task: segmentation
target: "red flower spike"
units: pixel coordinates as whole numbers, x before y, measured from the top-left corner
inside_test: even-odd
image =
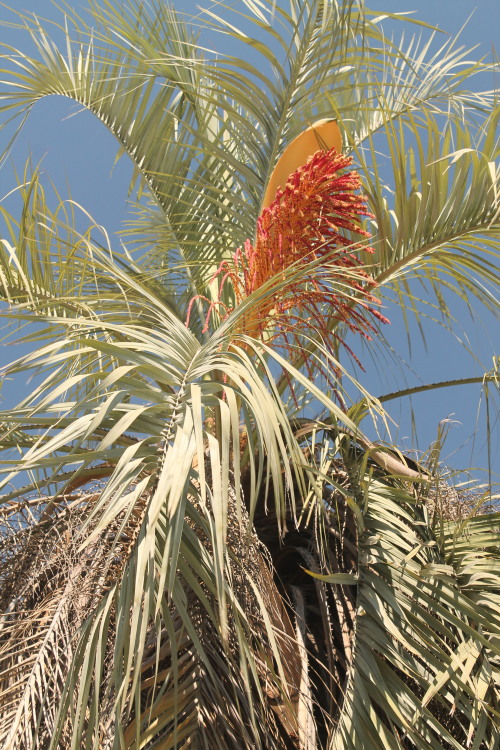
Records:
[[[239,332],[258,338],[267,331],[274,342],[288,351],[300,349],[305,355],[304,346],[300,342],[300,330],[308,329],[320,335],[326,347],[334,352],[338,338],[331,330],[334,321],[342,321],[351,330],[359,333],[368,339],[375,329],[371,316],[384,323],[390,322],[373,306],[380,302],[369,290],[375,285],[373,278],[364,270],[358,253],[373,253],[373,248],[359,242],[353,242],[346,232],[367,238],[371,235],[360,226],[361,217],[373,217],[367,210],[364,197],[354,192],[360,188],[360,180],[356,171],[343,171],[352,164],[352,159],[333,150],[318,151],[290,175],[284,189],[278,189],[274,201],[263,210],[258,220],[255,245],[248,241],[234,253],[232,261],[223,261],[216,274],[221,275],[220,292],[229,280],[233,287],[236,305],[274,277],[283,277],[283,272],[295,264],[316,260],[315,278],[295,278],[268,295],[240,324]],[[226,307],[219,302],[210,304],[207,320],[215,306]],[[356,270],[355,275],[346,275],[345,270]]]

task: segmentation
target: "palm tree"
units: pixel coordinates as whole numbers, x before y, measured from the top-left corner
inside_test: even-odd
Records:
[[[384,352],[382,301],[419,317],[418,283],[426,288],[425,304],[451,318],[443,290],[496,311],[493,293],[499,222],[495,92],[470,92],[469,79],[490,69],[450,41],[435,53],[427,43],[398,44],[386,37],[376,16],[350,0],[243,0],[223,17],[207,10],[204,24],[238,45],[238,56],[214,54],[198,38],[197,26],[163,4],[90,0],[90,24],[68,7],[64,47],[58,47],[37,19],[19,14],[37,48],[35,57],[7,48],[2,79],[2,111],[24,121],[38,100],[56,93],[80,103],[105,124],[133,165],[137,210],[119,247],[92,223],[82,232],[81,207],[52,193],[29,162],[16,190],[23,206],[17,218],[3,209],[0,285],[5,303],[1,313],[32,348],[4,371],[5,375],[35,374],[33,391],[1,418],[3,451],[0,655],[1,748],[357,748],[498,748],[500,624],[499,513],[484,512],[485,493],[471,492],[464,503],[455,488],[443,482],[435,457],[417,462],[366,437],[370,424],[387,417],[382,405],[356,377],[355,339],[375,358]],[[294,140],[316,122],[317,152],[304,154],[268,189]],[[390,153],[391,176],[379,168],[379,149]],[[495,385],[493,371],[476,379]]]

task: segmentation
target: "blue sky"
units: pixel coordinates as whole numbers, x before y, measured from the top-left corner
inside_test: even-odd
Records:
[[[129,166],[124,159],[115,166],[116,141],[90,114],[59,98],[51,97],[37,105],[12,153],[12,159],[21,169],[30,151],[36,164],[43,157],[43,168],[63,194],[70,185],[72,197],[88,209],[95,219],[111,232],[118,231],[127,213],[127,194]],[[451,467],[475,466],[486,467],[488,457],[484,441],[486,405],[477,386],[466,387],[416,396],[410,401],[393,401],[388,407],[398,427],[394,427],[392,438],[406,448],[417,447],[424,452],[436,435],[438,422],[450,418],[450,434],[442,456]],[[475,6],[466,0],[432,0],[410,3],[399,0],[381,0],[367,5],[381,11],[416,11],[415,17],[455,34],[468,22],[460,37],[465,46],[481,45],[474,56],[489,56],[500,29],[500,0],[480,0]],[[450,344],[450,338],[436,325],[430,324],[426,348],[416,334],[413,338],[410,352],[402,326],[394,312],[388,311],[393,323],[387,337],[410,365],[405,378],[409,385],[475,375],[481,370],[479,364],[466,354],[461,343]],[[465,309],[458,304],[454,309],[460,324],[457,328],[486,369],[491,367],[499,326],[492,316],[486,316],[482,324],[474,325]],[[374,369],[364,357],[368,372],[359,375],[369,391],[377,395],[404,387],[404,379],[390,366]],[[47,0],[16,0],[17,9],[35,13],[42,18],[60,19],[60,12]],[[491,404],[492,430],[496,432],[491,460],[499,466],[498,396]],[[4,26],[0,31],[2,42],[23,48],[25,36]],[[6,403],[12,403],[24,390],[23,383],[10,383],[5,390]],[[11,185],[12,169],[6,164],[0,173],[0,193],[5,194]],[[0,359],[2,365],[15,356],[9,347],[4,347]],[[185,2],[173,3],[181,10],[192,11],[199,3]],[[12,14],[0,6],[0,20],[13,20]],[[85,8],[86,2],[72,2],[76,9]]]

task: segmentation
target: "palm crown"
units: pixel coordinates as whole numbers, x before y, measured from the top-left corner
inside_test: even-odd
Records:
[[[91,1],[91,26],[70,10],[64,49],[56,47],[37,20],[21,17],[38,49],[34,58],[7,48],[2,87],[3,110],[23,118],[40,98],[58,93],[83,105],[105,124],[133,164],[138,211],[125,236],[139,251],[136,257],[99,242],[94,226],[79,233],[72,203],[58,199],[54,211],[39,172],[28,170],[18,189],[24,203],[20,220],[4,211],[0,280],[7,318],[35,324],[26,335],[37,347],[8,367],[9,374],[35,370],[39,384],[12,412],[3,414],[2,601],[0,737],[4,747],[215,748],[495,748],[498,741],[499,598],[498,513],[478,514],[479,498],[464,513],[432,465],[423,466],[368,439],[361,422],[386,417],[380,402],[354,379],[346,335],[377,335],[384,296],[413,300],[415,279],[427,283],[429,304],[446,310],[442,287],[494,309],[495,260],[499,221],[495,92],[469,92],[468,78],[489,68],[448,43],[434,56],[412,43],[405,49],[386,38],[378,19],[361,5],[315,0],[283,0],[278,5],[242,0],[233,19],[206,12],[206,25],[239,43],[239,56],[214,55],[199,42],[193,27],[163,3],[147,5]],[[323,143],[269,192],[278,159],[305,129],[320,121],[339,123],[345,154]],[[393,201],[376,162],[380,138],[391,155]]]

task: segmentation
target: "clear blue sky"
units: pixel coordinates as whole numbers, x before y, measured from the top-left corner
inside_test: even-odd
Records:
[[[129,167],[124,159],[113,168],[116,144],[112,136],[88,112],[82,112],[71,103],[53,96],[38,104],[12,154],[13,161],[21,168],[30,150],[36,163],[43,157],[44,170],[55,182],[60,192],[64,193],[68,183],[73,198],[87,208],[96,220],[113,232],[118,230],[127,213],[127,194]],[[485,402],[478,403],[480,393],[478,387],[469,386],[415,396],[411,403],[418,436],[412,436],[412,419],[408,403],[395,401],[387,405],[400,428],[393,431],[392,438],[408,449],[415,446],[424,451],[436,435],[438,421],[449,417],[457,423],[452,425],[444,456],[450,466],[486,466],[487,458],[484,441]],[[474,56],[491,55],[492,47],[500,31],[500,0],[479,0],[476,6],[467,0],[421,0],[411,3],[400,0],[379,0],[366,5],[382,12],[415,11],[415,17],[455,34],[472,14],[461,36],[464,46],[480,45]],[[412,366],[406,377],[409,385],[479,374],[480,368],[458,342],[454,346],[437,326],[430,326],[427,350],[416,337],[410,354],[400,321],[389,311],[392,322],[388,337],[393,345]],[[490,368],[499,330],[498,321],[491,316],[477,327],[473,326],[465,310],[457,305],[456,314],[475,354],[484,366]],[[378,395],[404,387],[404,379],[389,365],[381,371],[369,367],[362,379],[370,392]],[[47,0],[10,0],[18,9],[36,13],[41,18],[60,18],[60,12]],[[499,473],[498,396],[491,410],[492,428],[496,435],[493,444],[493,468]],[[0,27],[0,38],[5,42],[22,48],[25,37],[19,32]],[[2,196],[11,186],[11,172],[7,164],[0,174]],[[9,403],[21,395],[21,383],[8,385],[5,395]],[[189,13],[199,5],[206,8],[209,4],[180,1],[173,5]],[[4,347],[0,359],[3,364],[14,356],[10,349]],[[12,14],[0,6],[0,19],[12,20]],[[86,6],[85,0],[74,0],[73,7],[79,10]]]

